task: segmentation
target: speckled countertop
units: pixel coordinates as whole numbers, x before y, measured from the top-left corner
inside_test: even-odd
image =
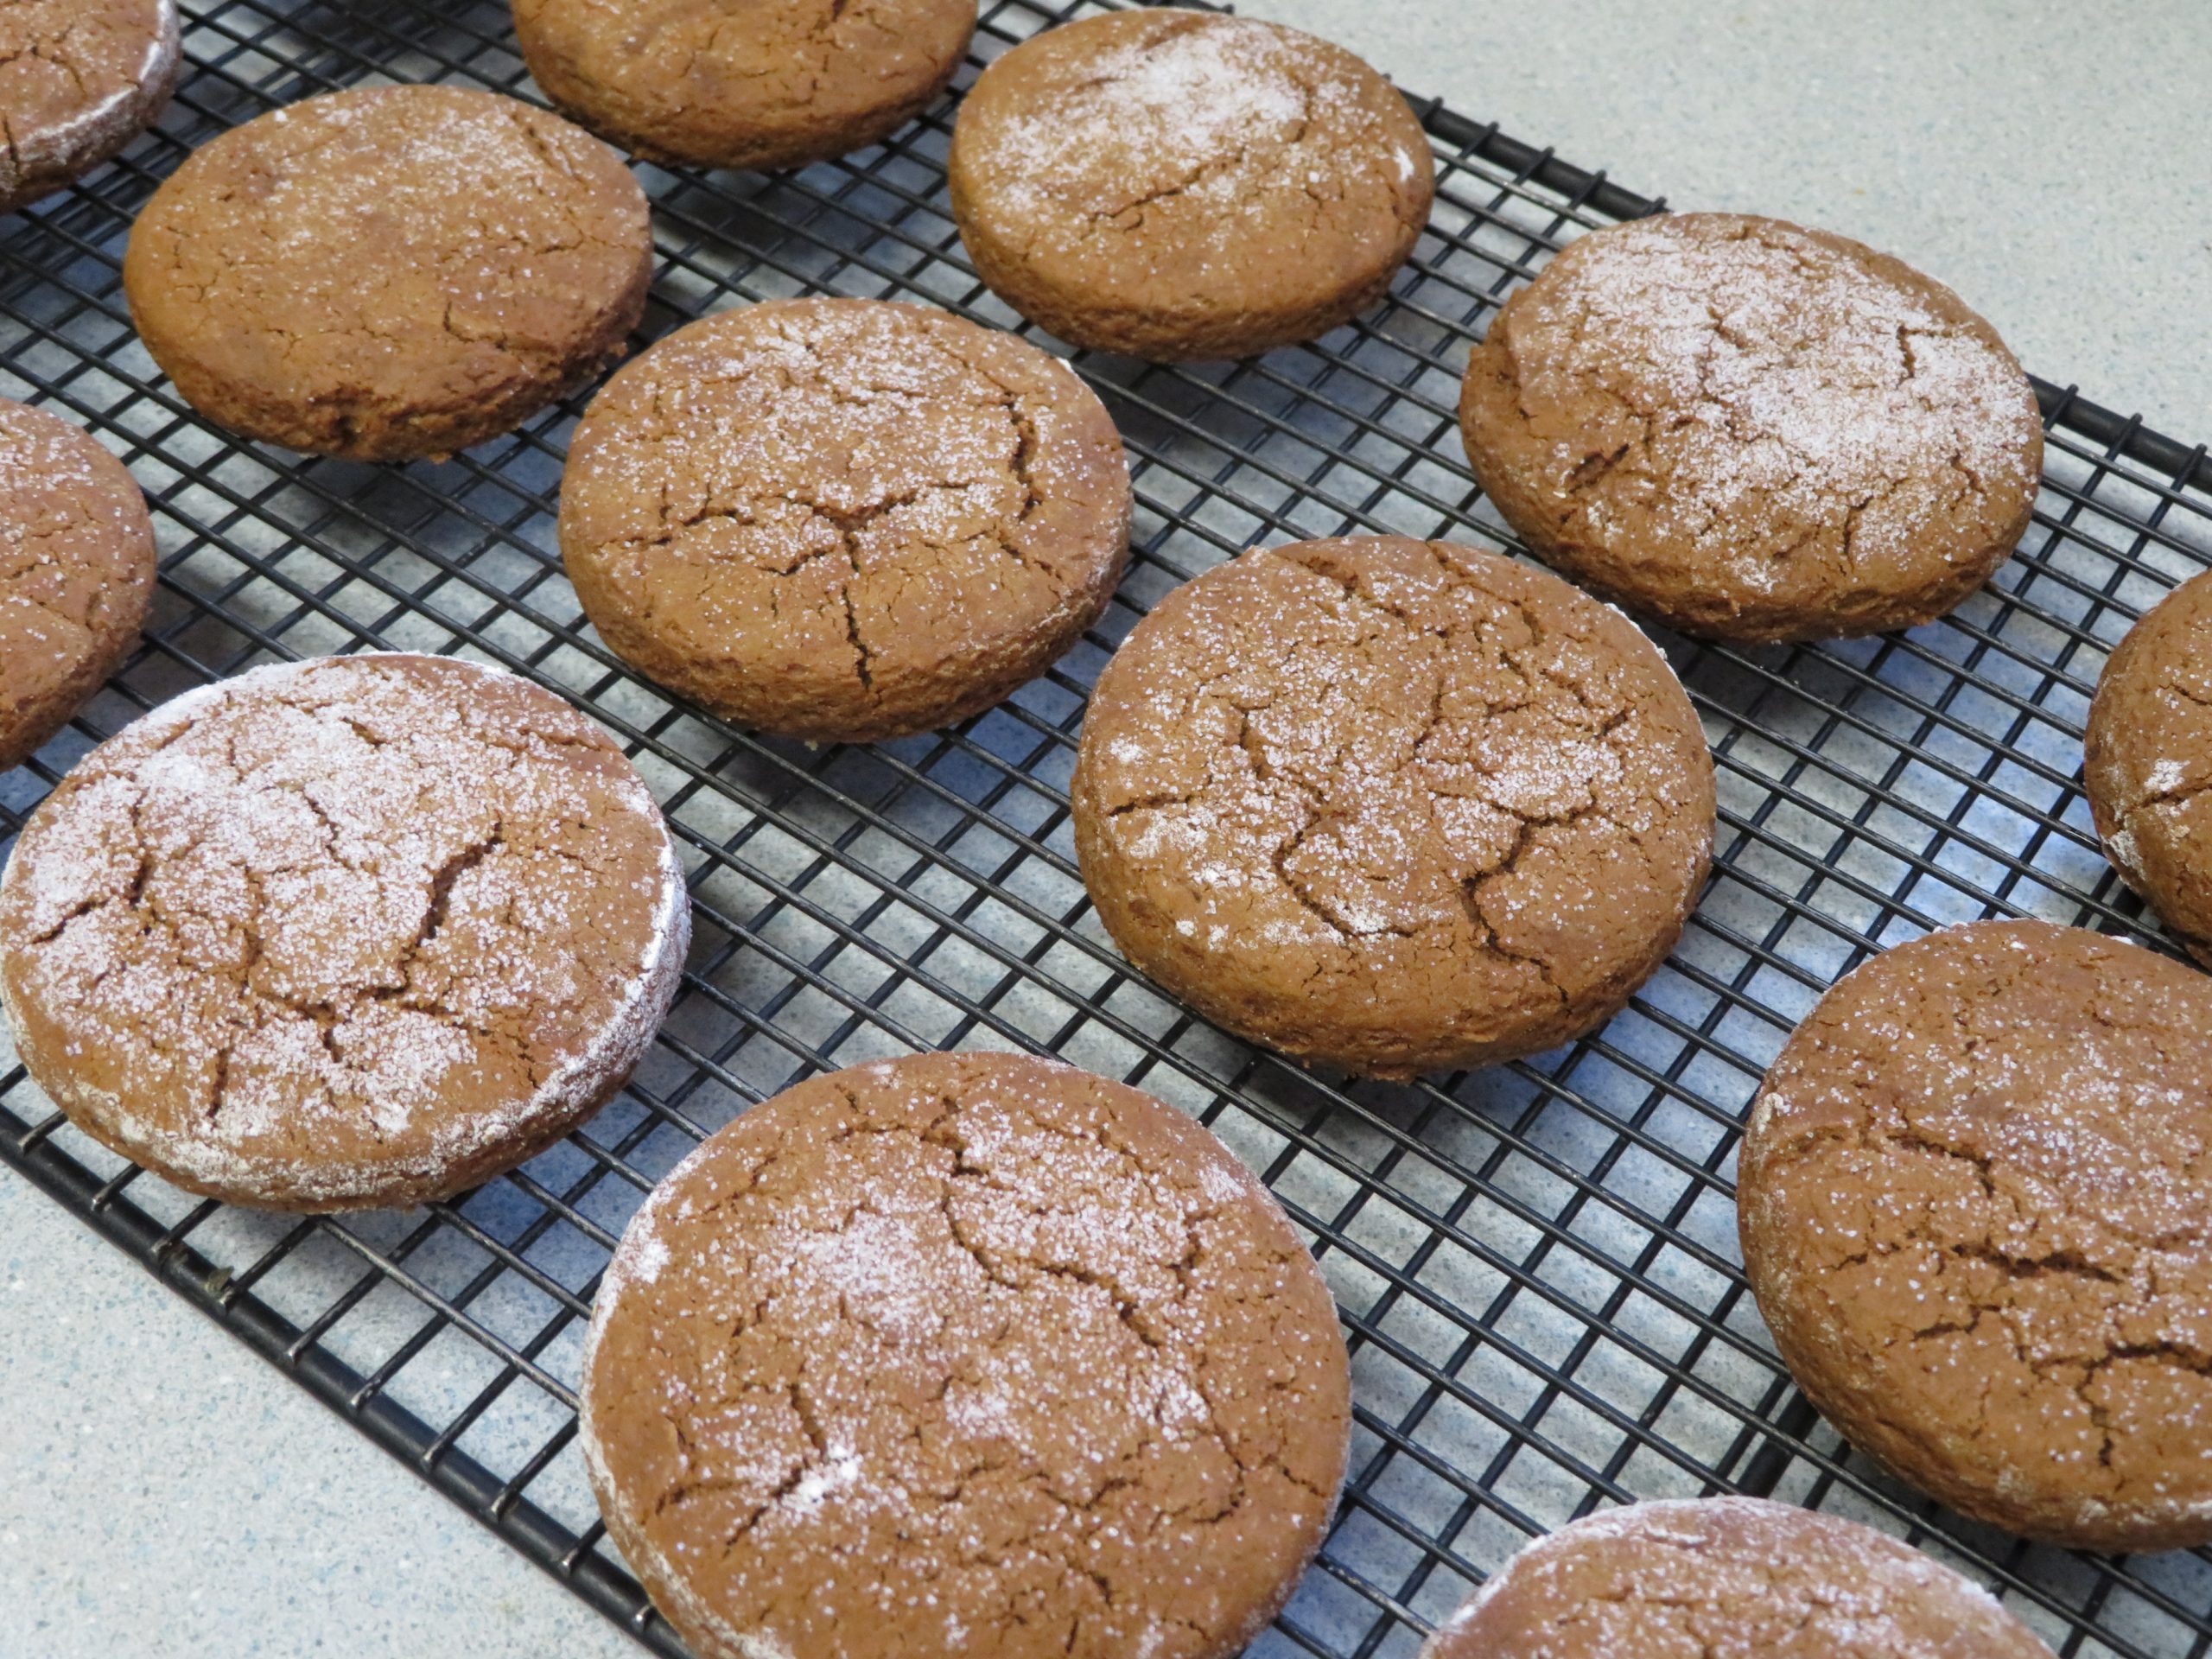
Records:
[[[1337,37],[1402,80],[1675,205],[1766,211],[1849,233],[1901,255],[1949,282],[2003,331],[2031,369],[2191,442],[2212,437],[2212,359],[2202,335],[2212,307],[2212,133],[2200,92],[2212,74],[2212,8],[2196,0],[2139,0],[2125,9],[1999,0],[1854,0],[1823,6],[1778,0],[1728,7],[1596,0],[1566,5],[1444,4],[1442,0],[1251,0],[1242,9]],[[404,1659],[461,1649],[483,1659],[635,1654],[626,1640],[15,1177],[0,1174],[0,1621],[3,1659],[273,1655]]]
[[[1252,0],[1239,10],[1332,35],[1367,57],[1412,92],[1440,95],[1459,110],[1676,207],[1761,212],[1841,232],[1902,257],[1951,285],[1998,327],[2031,371],[2192,443],[2212,440],[2212,135],[2202,91],[2212,80],[2212,8],[2197,0],[2134,0],[2124,6],[2086,6],[2040,0],[1751,0],[1748,4],[1690,4],[1682,0],[1579,0],[1573,6],[1431,0]]]

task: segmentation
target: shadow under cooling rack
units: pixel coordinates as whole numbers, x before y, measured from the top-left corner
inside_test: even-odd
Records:
[[[1440,107],[1424,110],[1440,168],[1434,219],[1385,306],[1316,345],[1234,365],[1172,369],[1078,356],[1128,440],[1140,505],[1135,561],[1114,609],[1051,675],[958,729],[878,747],[814,751],[727,729],[625,673],[586,629],[554,550],[554,492],[580,398],[452,464],[380,470],[241,445],[195,419],[156,372],[129,327],[118,268],[132,213],[191,146],[278,103],[369,79],[448,79],[531,94],[500,4],[188,3],[188,76],[171,114],[118,164],[0,231],[0,389],[79,419],[124,454],[156,505],[164,576],[146,647],[67,734],[0,784],[4,840],[89,744],[181,689],[272,658],[383,646],[461,652],[514,667],[585,705],[625,743],[666,805],[696,902],[696,943],[677,1006],[630,1090],[563,1145],[459,1201],[404,1213],[301,1220],[200,1203],[113,1159],[65,1123],[0,1047],[0,1156],[658,1652],[683,1652],[603,1539],[573,1445],[578,1350],[597,1275],[639,1198],[702,1135],[814,1070],[915,1049],[976,1046],[1039,1049],[1144,1088],[1200,1117],[1262,1174],[1310,1239],[1339,1302],[1353,1353],[1357,1421],[1344,1506],[1323,1556],[1257,1652],[1395,1657],[1525,1540],[1611,1500],[1738,1489],[1869,1519],[1988,1583],[2066,1655],[2197,1656],[2212,1649],[2212,1560],[2190,1554],[2125,1561],[2030,1548],[1936,1510],[1846,1452],[1790,1387],[1744,1288],[1734,1240],[1732,1166],[1742,1111],[1769,1058],[1820,991],[1868,953],[1948,921],[2004,913],[2155,934],[2101,858],[2078,783],[2080,726],[2106,652],[2144,608],[2212,559],[2212,467],[2191,450],[2046,385],[2050,461],[2036,519],[2018,556],[1952,619],[1900,637],[1744,653],[1662,638],[1703,715],[1720,774],[1716,874],[1680,950],[1627,1010],[1593,1038],[1528,1063],[1408,1086],[1347,1085],[1243,1047],[1130,977],[1091,914],[1072,863],[1065,791],[1087,687],[1137,617],[1178,582],[1251,544],[1365,529],[1511,543],[1465,467],[1452,414],[1468,341],[1564,238],[1656,206]],[[947,107],[848,162],[767,179],[644,168],[660,256],[647,337],[729,302],[810,292],[919,297],[1002,327],[1021,325],[976,283],[946,213]],[[959,86],[1010,43],[1082,9],[991,3]]]

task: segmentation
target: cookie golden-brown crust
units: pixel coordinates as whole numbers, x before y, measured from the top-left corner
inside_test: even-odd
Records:
[[[899,1659],[923,1654],[990,1653],[999,1659],[1221,1659],[1241,1649],[1281,1605],[1324,1536],[1344,1467],[1350,1414],[1348,1360],[1326,1287],[1286,1218],[1262,1185],[1203,1128],[1138,1091],[1049,1061],[994,1054],[939,1054],[855,1067],[786,1090],[715,1135],[664,1179],[632,1223],[600,1288],[584,1357],[581,1445],[611,1536],[702,1659]]]
[[[1741,1157],[1739,1215],[1746,1270],[1777,1347],[1809,1399],[1856,1445],[1961,1512],[2026,1536],[2092,1549],[2147,1551],[2212,1541],[2212,1195],[2202,1167],[2212,1135],[2212,984],[2193,970],[2132,944],[2044,923],[2007,922],[1953,927],[1884,953],[1832,988],[1782,1050],[1755,1105]]]
[[[562,496],[560,537],[565,565],[588,616],[609,645],[651,677],[741,724],[814,741],[868,741],[931,729],[990,707],[1052,664],[1108,604],[1126,561],[1130,507],[1128,470],[1117,432],[1099,400],[1065,365],[1020,340],[926,307],[868,300],[772,302],[718,315],[679,330],[621,371],[594,401],[572,443]]]
[[[927,108],[948,84],[966,50],[977,16],[973,0],[515,0],[517,37],[532,73],[550,98],[580,124],[643,157],[699,166],[774,169],[829,159],[882,139]]]
[[[1695,712],[1663,658],[1626,620],[1545,572],[1465,546],[1375,537],[1250,552],[1173,592],[1133,632],[1100,678],[1086,717],[1072,788],[1075,840],[1086,885],[1105,925],[1132,963],[1211,1020],[1294,1055],[1383,1077],[1483,1065],[1556,1046],[1610,1018],[1673,948],[1708,869],[1716,812],[1712,762]]]
[[[2212,574],[2183,583],[2142,619],[2110,656],[2100,682],[2086,728],[2084,779],[2096,829],[2115,868],[2198,960],[2212,967]]]
[[[626,1080],[672,999],[688,938],[689,907],[672,843],[644,782],[607,735],[553,694],[506,673],[449,659],[391,654],[270,666],[175,699],[93,751],[33,814],[0,880],[0,995],[23,1066],[87,1134],[191,1191],[256,1206],[312,1211],[409,1204],[454,1193],[524,1160],[598,1108]]]
[[[2051,1659],[2050,1649],[2015,1617],[1958,1573],[1860,1523],[1757,1498],[1720,1497],[1643,1503],[1593,1515],[1528,1546],[1441,1626],[1421,1651],[1421,1659]]]
[[[1841,637],[1910,627],[1946,614],[2008,558],[2029,523],[2041,465],[2042,430],[2032,386],[1993,330],[1947,289],[1891,257],[1840,237],[1754,217],[1701,213],[1647,219],[1591,234],[1573,244],[1503,308],[1471,355],[1461,400],[1462,430],[1473,471],[1505,518],[1541,557],[1604,595],[1690,632],[1749,642]]]
[[[0,213],[9,213],[52,193],[118,153],[165,109],[181,67],[180,23],[174,0],[13,0],[0,6]]]
[[[156,582],[157,549],[144,499],[124,467],[82,429],[45,411],[0,398],[0,772],[16,766],[47,741],[126,658],[137,642]]]
[[[1084,19],[1033,37],[992,64],[962,103],[949,161],[952,206],[964,243],[985,283],[1026,316],[1075,344],[1161,360],[1239,357],[1319,336],[1376,303],[1413,249],[1431,207],[1434,176],[1427,137],[1403,98],[1365,63],[1326,41],[1273,23],[1211,13],[1142,9]]]
[[[511,429],[620,356],[641,316],[652,264],[644,193],[611,150],[561,118],[504,97],[442,86],[364,88],[309,99],[262,116],[202,145],[156,193],[134,226],[123,273],[133,318],[154,359],[200,412],[234,431],[298,449],[377,461],[443,456]]]

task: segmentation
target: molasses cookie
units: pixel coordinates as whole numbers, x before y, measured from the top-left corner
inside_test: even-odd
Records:
[[[581,124],[642,157],[698,166],[773,169],[831,158],[879,141],[923,111],[946,86],[966,50],[976,21],[976,0],[633,0],[613,8],[599,0],[514,0],[517,37],[531,71],[550,99]]]
[[[380,654],[266,667],[175,699],[92,752],[32,816],[0,880],[0,995],[22,1064],[57,1104],[98,1141],[194,1192],[272,1209],[321,1211],[413,1204],[460,1192],[526,1160],[594,1110],[626,1080],[671,1003],[689,936],[689,907],[673,846],[645,785],[604,733],[553,694],[503,672],[448,658]]]
[[[308,99],[222,134],[194,152],[153,197],[133,228],[123,274],[132,316],[154,359],[202,415],[243,435],[300,449],[375,461],[442,456],[512,429],[618,356],[641,315],[652,261],[644,193],[611,150],[564,121],[508,98],[444,86],[364,88]]]
[[[1539,556],[1593,590],[1693,633],[1748,642],[1858,636],[1916,626],[1952,610],[2006,559],[2029,524],[2042,458],[2041,423],[2031,385],[1993,328],[1941,284],[1855,241],[1761,218],[1702,213],[1645,219],[1582,237],[1506,305],[1470,359],[1460,412],[1472,470],[1504,518]]]
[[[1274,1613],[1323,1539],[1344,1469],[1350,1414],[1348,1359],[1325,1285],[1287,1219],[1261,1185],[1205,1129],[1140,1092],[1050,1061],[992,1054],[941,1054],[854,1067],[786,1090],[710,1138],[665,1179],[632,1220],[600,1288],[584,1353],[580,1443],[611,1537],[701,1659],[823,1659],[855,1654],[989,1653],[1000,1659],[1219,1659],[1239,1651]]]
[[[144,499],[125,467],[84,430],[51,414],[0,397],[0,772],[18,765],[61,728],[76,709],[122,664],[136,645],[155,584],[157,546]]]
[[[174,89],[181,65],[179,17],[173,0],[16,0],[0,7],[0,212],[12,212],[61,188],[117,154],[161,115]]]
[[[963,241],[983,281],[1021,314],[1074,344],[1162,360],[1239,357],[1319,336],[1376,302],[1414,248],[1431,205],[1434,175],[1427,137],[1402,97],[1366,64],[1332,43],[1274,23],[1212,13],[1141,9],[1086,18],[1033,37],[990,65],[961,105],[949,162],[952,205]]]
[[[2130,886],[2154,908],[2172,934],[2202,962],[2212,967],[2212,573],[2186,582],[2139,620],[2109,658],[2091,709],[2085,737],[2085,783],[2094,819],[2107,855]]]
[[[1713,766],[1696,714],[1664,659],[1626,620],[1547,573],[1468,547],[1381,537],[1310,543],[1246,554],[1174,591],[1134,631],[1097,682],[1072,783],[1075,841],[1088,891],[1129,961],[1211,1020],[1297,1057],[1389,1077],[1480,1065],[1552,1048],[1595,1027],[1618,1009],[1671,950],[1705,880],[1716,821]]]
[[[575,432],[563,483],[558,531],[566,568],[588,615],[608,645],[647,676],[738,723],[817,741],[877,740],[935,728],[988,708],[1046,669],[1103,611],[1125,563],[1131,505],[1128,467],[1116,429],[1098,399],[1063,365],[1020,340],[926,307],[873,301],[817,299],[767,302],[709,317],[664,340],[609,381]]]
[[[1755,1105],[1740,1158],[1740,1225],[1747,1274],[1777,1348],[1808,1397],[1855,1445],[1962,1513],[2029,1537],[2101,1551],[2164,1549],[2212,1541],[2212,1195],[2201,1166],[2212,1135],[2212,981],[2137,946],[2040,922],[1990,922],[1948,929],[1888,951],[1846,977],[1822,999],[1777,1057]]]
[[[1989,1595],[1959,1574],[1895,1540],[1859,1523],[1757,1498],[1725,1497],[1643,1503],[1593,1515],[1528,1546],[1441,1626],[1421,1651],[1421,1659],[2052,1659],[2049,1647]]]

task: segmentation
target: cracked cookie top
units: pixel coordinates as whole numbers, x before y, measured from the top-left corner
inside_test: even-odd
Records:
[[[702,166],[767,169],[796,166],[842,155],[884,137],[925,108],[950,80],[967,48],[976,21],[976,0],[631,0],[614,7],[596,0],[518,0],[513,9],[518,40],[532,73],[549,97],[584,124],[644,156]]]
[[[48,194],[122,149],[167,104],[181,69],[181,28],[174,0],[10,0],[0,4],[0,214]]]
[[[1294,1055],[1386,1077],[1484,1064],[1557,1046],[1610,1017],[1671,950],[1707,874],[1716,816],[1712,763],[1696,715],[1664,659],[1624,618],[1545,572],[1466,546],[1374,537],[1249,552],[1176,590],[1134,632],[1101,677],[1086,716],[1072,791],[1082,874],[1103,919],[1130,961],[1213,1020]]]
[[[614,377],[593,403],[572,443],[558,524],[564,562],[587,613],[608,645],[651,677],[741,724],[812,741],[867,741],[929,730],[989,707],[1052,664],[1103,611],[1126,562],[1130,507],[1128,471],[1117,432],[1097,397],[1064,365],[1023,341],[924,306],[872,301],[811,299],[767,302],[717,315],[675,332]]]
[[[671,1002],[689,935],[689,909],[672,843],[645,783],[605,734],[551,693],[500,671],[429,657],[372,654],[271,666],[177,697],[92,752],[33,814],[0,880],[0,994],[22,1063],[58,1105],[103,1143],[193,1191],[247,1205],[312,1211],[417,1202],[461,1190],[527,1158],[596,1108],[626,1079]]]
[[[2212,1188],[2204,1172],[2212,1132],[2212,984],[2187,967],[2104,936],[2036,921],[1955,926],[1888,951],[1856,970],[1825,995],[1777,1058],[1754,1108],[1741,1157],[1739,1211],[1746,1269],[1777,1347],[1809,1398],[1858,1446],[1961,1511],[2024,1535],[2094,1549],[2159,1549],[2212,1541]]]
[[[1501,512],[1540,556],[1602,593],[1692,632],[1753,641],[1841,637],[1916,626],[1948,612],[2005,560],[2028,525],[2041,464],[2041,425],[2032,387],[1995,332],[1944,286],[1854,241],[1760,218],[1703,213],[1650,219],[1590,234],[1569,246],[1500,313],[1470,360],[1460,412],[1470,461]]]
[[[1422,1650],[1421,1659],[2051,1659],[2050,1649],[2010,1611],[1956,1572],[1863,1524],[1763,1499],[1723,1497],[1643,1503],[1596,1514],[1528,1545],[1440,1627]]]
[[[610,1533],[663,1611],[707,1659],[986,1652],[1008,1659],[1209,1659],[1237,1652],[1274,1613],[1324,1535],[1344,1471],[1350,1417],[1348,1362],[1326,1287],[1282,1212],[1251,1174],[1202,1128],[1141,1092],[1053,1062],[996,1054],[940,1054],[860,1066],[808,1081],[755,1108],[705,1142],[658,1186],[632,1223],[600,1288],[586,1350],[581,1444]]]
[[[1433,194],[1433,166],[1426,137],[1403,98],[1365,63],[1333,44],[1278,24],[1212,13],[1145,9],[1087,18],[1033,36],[988,67],[962,104],[948,165],[955,216],[982,276],[1016,308],[1073,343],[1160,359],[1236,357],[1319,335],[1377,300],[1418,239]]]
[[[153,357],[202,414],[250,437],[365,461],[444,455],[512,429],[618,355],[642,315],[652,257],[643,191],[607,148],[561,118],[503,96],[437,85],[361,88],[303,99],[225,132],[194,152],[149,201],[133,227],[123,273],[132,316]]]
[[[48,412],[0,397],[0,772],[17,765],[54,733],[130,652],[146,613],[156,578],[157,549],[144,499],[123,464],[82,429]]]
[[[2212,574],[2186,582],[2143,617],[2113,652],[2101,677],[2086,728],[2084,779],[2097,830],[2109,857],[2133,890],[2152,904],[2171,932],[2202,962],[2212,966]]]

